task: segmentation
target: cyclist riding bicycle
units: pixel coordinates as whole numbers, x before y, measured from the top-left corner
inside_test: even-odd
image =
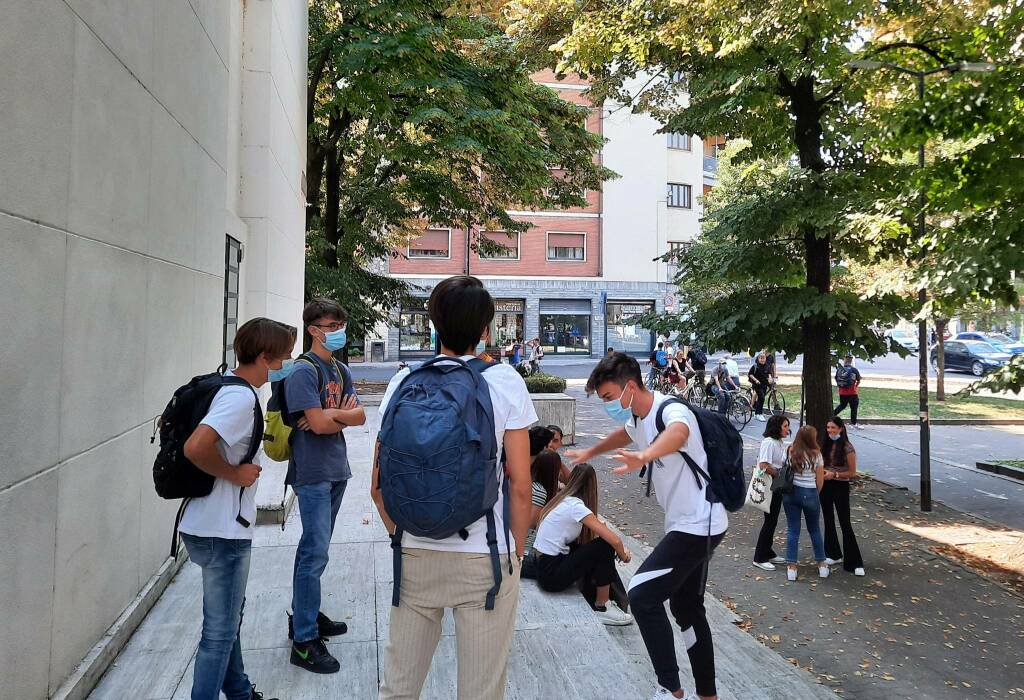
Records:
[[[731,377],[726,358],[721,358],[717,366],[711,371],[711,380],[708,386],[711,394],[717,397],[717,410],[721,413],[726,413],[729,401],[729,392],[736,391],[738,387]]]
[[[668,368],[668,357],[665,351],[663,342],[658,342],[656,348],[651,352],[648,362],[651,367],[648,377],[647,383],[648,387],[653,389],[663,373]]]

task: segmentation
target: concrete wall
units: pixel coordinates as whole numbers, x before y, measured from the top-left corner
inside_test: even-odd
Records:
[[[0,515],[5,523],[0,545],[0,670],[0,699],[34,700],[51,695],[166,559],[176,503],[156,498],[148,475],[155,449],[148,442],[152,423],[175,387],[221,362],[225,235],[244,242],[241,319],[262,313],[295,322],[302,299],[302,172],[304,165],[305,0],[237,0],[0,0],[0,175],[0,396]]]
[[[667,264],[653,260],[667,251],[669,241],[691,241],[699,235],[701,208],[699,197],[703,188],[701,140],[692,136],[690,151],[668,149],[666,135],[658,132],[663,126],[647,114],[636,114],[618,104],[605,104],[604,134],[608,141],[603,150],[603,163],[621,176],[605,183],[603,196],[604,260],[604,278],[611,280],[644,280],[664,282],[672,280]],[[682,209],[666,207],[668,182],[690,184],[692,191],[692,209]]]

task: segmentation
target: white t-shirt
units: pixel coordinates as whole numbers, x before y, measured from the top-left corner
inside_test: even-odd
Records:
[[[757,463],[767,463],[777,469],[783,465],[786,453],[786,447],[781,439],[767,437],[763,439],[760,448]]]
[[[563,499],[540,523],[534,545],[534,549],[543,554],[553,556],[570,553],[569,545],[579,537],[583,527],[581,521],[592,513],[578,497],[570,496]]]
[[[710,504],[705,497],[706,484],[702,478],[700,488],[693,473],[680,453],[676,452],[655,461],[652,478],[658,501],[665,512],[665,532],[675,531],[702,536],[708,536],[710,518],[710,535],[722,534],[728,527],[727,514],[723,504]],[[707,472],[708,462],[698,424],[692,412],[682,404],[675,403],[667,407],[663,414],[663,421],[666,429],[673,423],[685,423],[691,432],[683,449],[701,469]],[[651,411],[634,426],[632,418],[625,424],[626,431],[641,451],[647,449],[658,436],[656,418],[659,406],[667,397],[659,392],[655,392]]]
[[[498,364],[486,370],[483,375],[488,385],[495,421],[495,435],[498,448],[498,464],[499,494],[494,509],[495,522],[499,553],[507,553],[504,531],[502,481],[504,477],[501,462],[504,431],[527,428],[538,420],[535,410],[523,379],[512,365]],[[448,538],[439,540],[415,537],[406,532],[403,536],[403,547],[453,552],[476,553],[490,553],[486,538],[486,516],[467,527],[468,538],[464,540],[456,534]],[[394,375],[387,388],[379,408],[379,414],[383,416],[389,403],[402,380],[408,375],[411,369],[407,368]],[[461,358],[466,361],[473,359],[472,354]],[[510,541],[515,548],[515,542],[510,532]]]
[[[181,519],[178,531],[196,536],[230,539],[252,539],[253,527],[243,527],[235,518],[239,514],[251,523],[255,524],[257,512],[255,496],[259,480],[241,493],[241,509],[239,498],[240,487],[225,479],[216,478],[212,492],[207,496],[190,500]],[[245,386],[229,385],[220,389],[215,396],[208,413],[201,423],[212,428],[221,438],[217,443],[217,448],[224,460],[233,465],[241,463],[249,448],[253,433],[255,397],[253,390]]]
[[[805,465],[803,471],[794,470],[794,477],[793,481],[794,485],[798,487],[816,489],[816,471],[823,466],[822,454],[818,453],[815,458],[813,464]]]

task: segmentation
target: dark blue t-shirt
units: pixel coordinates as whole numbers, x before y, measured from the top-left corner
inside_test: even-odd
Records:
[[[333,482],[347,480],[351,477],[344,431],[329,435],[319,435],[311,431],[295,430],[292,435],[292,452],[285,483],[296,486],[328,481]],[[341,408],[343,396],[355,395],[351,374],[346,366],[332,362],[325,362],[311,353],[310,355],[319,365],[324,377],[324,390],[319,392],[317,370],[304,362],[297,362],[295,368],[285,381],[285,398],[289,410],[296,421],[300,418],[305,410],[311,408]]]

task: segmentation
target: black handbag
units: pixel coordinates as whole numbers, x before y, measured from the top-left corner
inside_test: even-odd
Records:
[[[792,493],[794,489],[794,470],[787,450],[786,456],[783,463],[776,474],[773,478],[771,489],[773,493],[784,495]]]

